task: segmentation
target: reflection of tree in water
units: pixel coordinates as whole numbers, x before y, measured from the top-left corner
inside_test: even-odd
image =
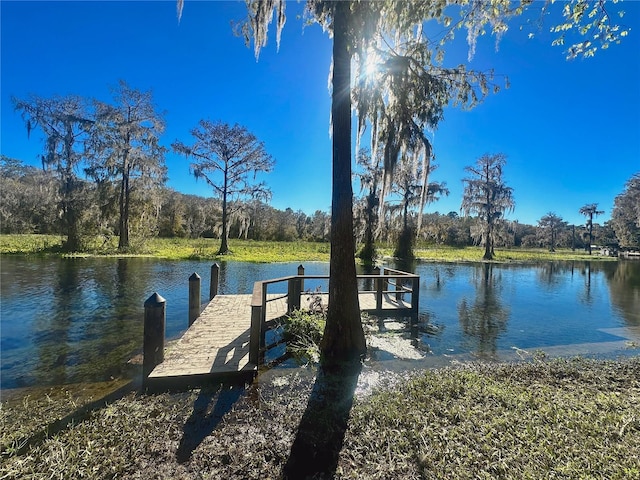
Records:
[[[580,295],[580,301],[588,305],[592,303],[592,277],[591,279],[592,271],[592,267],[590,262],[585,262],[584,266],[581,268],[580,272],[584,279],[584,290],[582,295]]]
[[[625,261],[621,260],[614,263],[607,262],[605,272],[610,293],[611,302],[618,310],[629,326],[640,326],[640,261]]]
[[[594,298],[592,290],[593,286],[592,275],[596,275],[604,273],[605,277],[610,277],[612,272],[615,270],[617,262],[593,262],[587,261],[578,263],[576,267],[582,276],[583,277],[584,289],[579,298],[580,302],[584,303],[588,305],[592,304]]]
[[[148,290],[151,272],[141,259],[93,260],[64,259],[58,263],[56,272],[52,274],[50,305],[46,305],[46,313],[37,316],[38,339],[35,343],[38,351],[38,360],[34,367],[34,374],[38,384],[55,384],[88,380],[104,380],[121,375],[126,369],[126,363],[139,347],[142,336],[141,310],[143,301]]]
[[[500,277],[494,275],[492,264],[484,264],[477,268],[475,274],[476,294],[473,305],[464,297],[458,306],[459,320],[464,334],[477,344],[475,351],[480,357],[493,357],[497,349],[497,339],[502,332],[506,331],[507,323],[509,316],[509,310],[500,304],[499,295]]]
[[[78,260],[64,260],[59,262],[56,277],[51,289],[51,304],[42,306],[42,313],[37,316],[36,323],[39,338],[35,342],[38,353],[38,359],[34,365],[34,375],[38,384],[61,384],[67,382],[67,365],[71,351],[69,343],[71,330],[73,323],[73,305],[80,303],[78,299],[81,295],[81,286],[78,281]]]
[[[456,277],[457,273],[457,269],[449,265],[434,264],[420,274],[424,276],[427,283],[427,289],[430,295],[436,295],[443,292],[448,281]]]
[[[540,264],[537,268],[539,281],[540,285],[548,286],[551,289],[555,289],[562,282],[566,280],[568,271],[573,273],[575,267],[574,262],[558,262],[553,261]]]

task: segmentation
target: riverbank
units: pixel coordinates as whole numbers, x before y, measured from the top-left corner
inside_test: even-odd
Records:
[[[207,389],[181,393],[150,395],[131,393],[92,413],[88,418],[48,438],[24,455],[3,454],[0,478],[225,478],[229,479],[280,478],[286,465],[296,465],[294,457],[307,455],[298,448],[315,430],[323,430],[340,440],[323,453],[335,478],[581,478],[640,479],[640,417],[637,406],[640,401],[640,358],[616,361],[561,359],[515,364],[476,364],[405,374],[386,374],[381,386],[368,388],[375,373],[364,367],[354,390],[338,393],[352,406],[341,421],[324,416],[333,413],[317,402],[309,401],[312,390],[319,391],[313,370],[291,371],[265,376],[252,386],[217,385]],[[29,417],[20,413],[20,405],[2,406],[1,427],[3,437],[15,427],[11,422]]]
[[[177,260],[220,260],[270,263],[271,262],[292,262],[329,261],[330,247],[329,243],[315,242],[278,242],[229,239],[231,253],[226,255],[217,255],[220,241],[216,239],[155,238],[146,240],[144,245],[135,246],[128,253],[118,252],[116,239],[95,238],[89,241],[84,252],[70,254],[61,252],[62,237],[53,235],[0,235],[0,254],[84,256],[135,257],[150,257]],[[615,257],[602,256],[594,252],[593,256],[578,250],[560,249],[553,253],[545,249],[496,249],[495,263],[532,263],[552,261],[617,261]],[[481,262],[485,250],[481,247],[472,247],[458,248],[442,246],[417,246],[414,251],[417,261],[440,262]],[[394,247],[390,245],[377,247],[380,258],[390,258],[393,254]]]

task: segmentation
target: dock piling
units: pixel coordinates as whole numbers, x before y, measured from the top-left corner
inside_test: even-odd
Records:
[[[143,350],[143,379],[146,379],[153,369],[164,360],[165,325],[166,311],[166,300],[156,292],[147,299],[144,303],[144,327]]]
[[[218,264],[214,263],[211,267],[210,291],[209,296],[209,300],[211,300],[218,294],[219,278],[219,273],[220,269]]]
[[[376,299],[376,311],[381,312],[382,310],[382,303],[384,284],[384,278],[383,280],[384,270],[379,269],[381,267],[374,267],[374,275],[378,275],[378,278],[375,279]]]
[[[197,273],[193,273],[189,278],[189,325],[190,327],[200,314],[201,308],[201,277]]]
[[[297,269],[297,275],[301,277],[305,275],[305,270],[304,265],[300,264]],[[298,290],[300,293],[304,292],[304,280],[303,278],[299,278],[299,283]]]

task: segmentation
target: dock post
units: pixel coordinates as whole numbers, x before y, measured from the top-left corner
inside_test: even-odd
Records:
[[[297,275],[300,276],[304,276],[305,272],[305,268],[301,263],[298,267],[297,271]],[[301,294],[304,290],[304,279],[300,277],[299,282],[299,286],[298,290]],[[299,301],[298,304],[300,303]]]
[[[163,362],[164,358],[165,324],[166,300],[156,292],[147,299],[144,303],[144,325],[143,348],[143,382],[148,376],[157,365]]]
[[[209,300],[211,300],[218,294],[219,278],[219,265],[215,262],[211,267],[210,290],[209,296]]]
[[[400,302],[403,298],[404,288],[405,282],[403,277],[397,276],[395,279],[395,298],[397,302]]]
[[[419,301],[420,279],[419,275],[412,278],[412,284],[411,307],[411,320],[412,324],[417,324],[419,311]]]
[[[287,299],[287,314],[291,314],[295,310],[300,310],[300,292],[297,287],[298,287],[298,278],[293,277],[288,280]]]
[[[380,314],[382,310],[382,300],[384,280],[383,278],[384,272],[378,267],[374,268],[374,273],[379,277],[375,279],[376,297],[376,311]]]
[[[288,282],[287,310],[288,315],[295,310],[299,310],[301,307],[301,295],[303,291],[304,279],[299,277],[304,276],[304,269],[303,265],[299,265],[297,271],[298,277],[291,278]]]
[[[260,352],[262,333],[261,329],[262,315],[262,307],[257,305],[252,305],[251,310],[250,336],[249,357],[249,363],[259,366],[261,357]]]
[[[197,273],[193,273],[189,278],[189,325],[190,327],[200,314],[201,308],[201,277]]]

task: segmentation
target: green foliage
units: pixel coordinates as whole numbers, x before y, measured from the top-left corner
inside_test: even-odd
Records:
[[[358,252],[356,256],[366,264],[374,264],[378,255],[376,247],[374,243],[365,243]]]
[[[156,111],[151,92],[142,92],[132,88],[122,79],[114,91],[114,104],[108,104],[94,100],[93,120],[85,146],[85,152],[89,160],[87,175],[99,185],[111,185],[111,198],[109,203],[119,203],[119,220],[118,224],[119,248],[125,252],[130,251],[130,247],[139,248],[130,240],[129,235],[134,226],[137,230],[136,236],[145,235],[149,222],[140,221],[130,227],[130,219],[135,216],[142,219],[153,216],[144,214],[150,204],[144,196],[150,196],[150,191],[156,191],[166,180],[166,167],[164,163],[164,155],[167,149],[159,144],[159,139],[166,128],[161,114]]]
[[[586,225],[587,230],[588,234],[588,238],[587,249],[591,256],[592,251],[591,246],[594,240],[593,237],[593,229],[594,225],[593,221],[593,217],[604,213],[604,211],[597,209],[598,205],[596,202],[591,204],[587,204],[583,206],[579,209],[579,213],[583,215],[587,218]]]
[[[272,171],[275,161],[266,151],[264,144],[244,127],[237,124],[231,126],[220,121],[200,120],[198,126],[190,131],[195,141],[190,146],[178,141],[172,144],[173,151],[193,160],[189,167],[196,179],[202,179],[212,188],[214,195],[222,200],[222,225],[220,254],[228,254],[229,218],[240,204],[235,201],[241,198],[259,200],[269,200],[272,194],[264,182],[256,182],[257,173],[267,173]]]
[[[615,11],[613,5],[617,4],[619,0],[593,2],[588,0],[572,0],[564,2],[558,2],[562,7],[563,22],[551,27],[551,32],[559,34],[552,44],[561,46],[567,44],[566,37],[573,37],[573,41],[565,53],[569,59],[594,57],[598,49],[605,50],[612,44],[619,44],[622,38],[628,35],[631,28],[618,25],[614,22],[623,18],[626,13],[622,10]]]
[[[491,155],[486,154],[478,158],[475,165],[464,167],[470,176],[462,180],[465,184],[461,209],[466,215],[476,214],[479,221],[485,252],[482,259],[491,260],[494,255],[494,250],[496,227],[506,212],[512,211],[515,206],[512,188],[507,186],[503,179],[503,169],[506,163],[506,156],[502,153]]]
[[[61,236],[51,235],[21,234],[13,234],[11,235],[0,235],[0,254],[32,254],[55,253],[60,252],[62,247],[62,240]]]
[[[621,246],[640,248],[640,172],[636,172],[628,181],[625,186],[625,190],[615,198],[611,221],[613,228]]]
[[[549,250],[554,253],[555,250],[556,242],[558,233],[561,228],[566,227],[566,222],[562,220],[562,218],[552,212],[548,212],[547,214],[540,218],[538,222],[539,226],[543,231],[543,235],[547,238],[546,239],[549,243]]]
[[[87,244],[83,255],[128,256],[147,256],[166,259],[222,259],[216,254],[218,246],[217,241],[210,239],[185,239],[181,238],[165,239],[159,238],[149,239],[139,250],[126,254],[118,251],[116,237],[93,237]],[[309,242],[274,242],[231,239],[230,246],[233,254],[224,256],[224,260],[271,263],[272,262],[292,262],[329,261],[329,243]],[[59,236],[51,235],[0,235],[0,254],[53,255],[63,254],[61,247],[62,241]],[[585,253],[568,249],[557,249],[554,253],[545,249],[523,248],[501,249],[497,248],[495,252],[497,262],[540,262],[552,260],[581,260],[616,261],[615,257],[596,256],[591,258]],[[421,261],[476,262],[481,260],[483,249],[476,247],[455,248],[446,246],[428,247],[422,246],[413,250],[415,258]],[[393,257],[393,247],[379,245],[378,252],[381,257]]]
[[[287,343],[287,352],[299,361],[306,362],[318,363],[320,359],[320,351],[319,346],[324,330],[326,322],[324,314],[300,310],[296,310],[291,314],[285,317],[283,322],[284,332],[284,339]]]
[[[394,257],[403,260],[412,261],[415,257],[413,250],[414,235],[410,228],[404,228],[398,238],[396,248],[394,251]]]

